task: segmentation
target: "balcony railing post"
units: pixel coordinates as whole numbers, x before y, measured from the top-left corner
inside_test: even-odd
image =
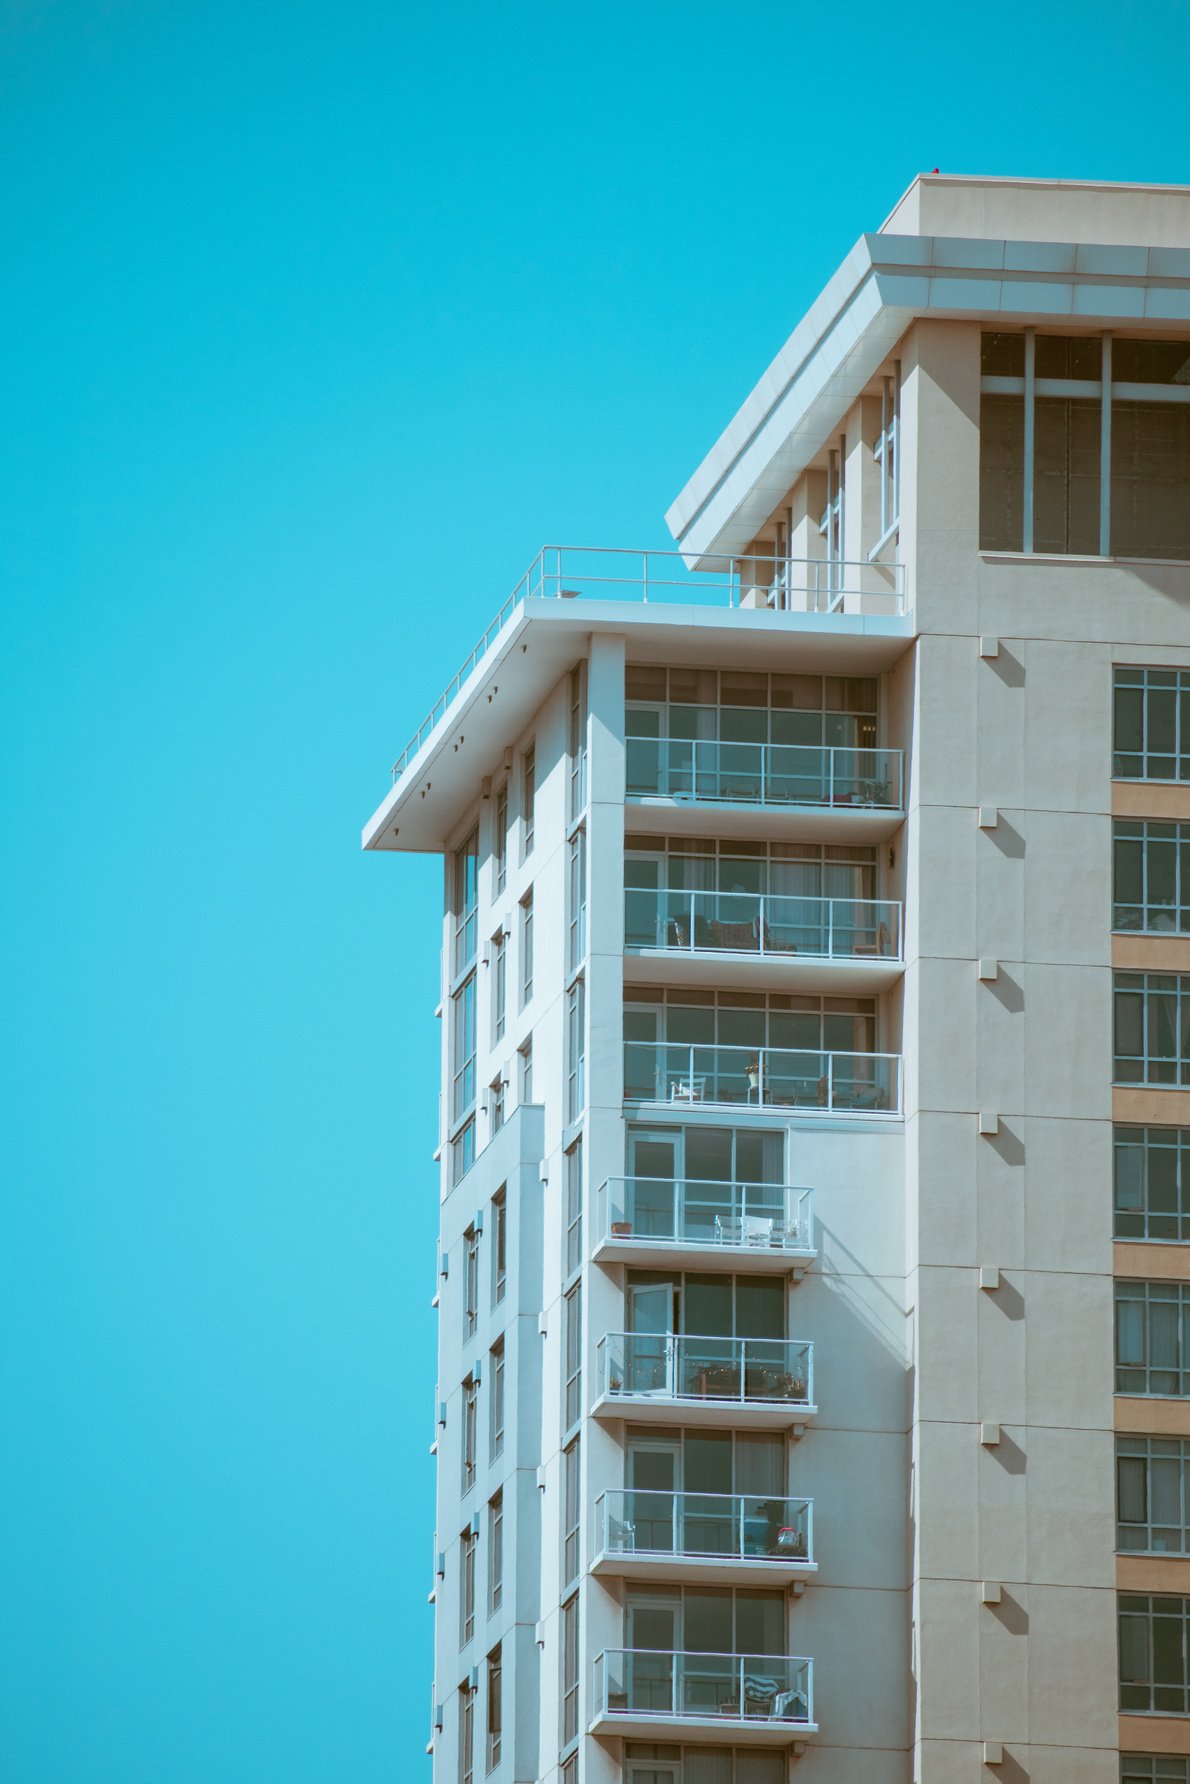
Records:
[[[746,1551],[746,1518],[747,1500],[741,1495],[739,1501],[739,1514],[737,1544],[737,1558],[743,1561]]]

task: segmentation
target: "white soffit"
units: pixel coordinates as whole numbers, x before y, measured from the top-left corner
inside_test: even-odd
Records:
[[[920,317],[1001,319],[1007,326],[1054,325],[1145,330],[1190,327],[1190,249],[871,234],[861,238],[668,511],[666,524],[695,567],[705,558],[742,553],[792,485],[822,448],[911,324]]]

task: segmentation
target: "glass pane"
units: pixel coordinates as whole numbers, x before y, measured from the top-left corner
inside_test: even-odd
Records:
[[[984,394],[981,399],[980,424],[980,546],[983,550],[1021,551],[1023,543],[1024,437],[1024,396],[1001,396]]]
[[[1090,401],[1037,397],[1035,404],[1034,482],[1034,548],[1036,552],[1098,554],[1100,541],[1099,489],[1100,485],[1100,406],[1098,400]]]
[[[1190,404],[1149,403],[1113,400],[1112,431],[1111,549],[1114,556],[1190,558]]]

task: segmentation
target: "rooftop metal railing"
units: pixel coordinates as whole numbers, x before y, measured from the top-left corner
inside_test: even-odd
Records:
[[[692,571],[683,553],[627,549],[548,546],[543,548],[479,639],[392,767],[394,782],[423,745],[477,665],[484,659],[521,604],[528,598],[589,598],[648,602],[670,602],[785,612],[901,615],[907,610],[904,565],[858,561],[755,556],[722,558],[715,569]]]

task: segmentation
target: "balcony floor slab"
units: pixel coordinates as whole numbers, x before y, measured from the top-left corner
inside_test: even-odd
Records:
[[[675,1582],[696,1581],[757,1586],[764,1584],[781,1585],[813,1576],[817,1571],[817,1563],[778,1556],[712,1556],[633,1551],[601,1552],[591,1566],[592,1573],[635,1580]]]
[[[695,1269],[722,1267],[738,1274],[788,1274],[805,1271],[818,1255],[814,1249],[740,1244],[699,1244],[669,1241],[642,1236],[607,1237],[598,1243],[594,1256],[596,1262],[605,1266],[623,1264],[663,1268],[673,1266]]]
[[[703,1426],[773,1430],[787,1430],[793,1426],[811,1422],[817,1415],[817,1406],[784,1401],[742,1400],[712,1397],[615,1393],[600,1393],[591,1410],[591,1416],[605,1420],[644,1422],[655,1425]]]
[[[744,1717],[725,1715],[703,1716],[599,1710],[589,1726],[589,1733],[604,1738],[623,1738],[655,1741],[688,1739],[701,1745],[733,1745],[742,1742],[749,1746],[787,1747],[818,1734],[817,1724],[785,1721],[760,1716]]]
[[[701,987],[774,989],[781,987],[847,995],[878,994],[891,988],[904,973],[904,961],[871,957],[832,958],[805,954],[760,953],[756,951],[660,948],[626,948],[623,962],[624,982]]]
[[[849,841],[871,843],[891,838],[904,822],[904,811],[880,807],[741,803],[629,795],[625,807],[625,826],[634,833],[666,835],[671,834],[728,838],[799,840],[831,842]]]

